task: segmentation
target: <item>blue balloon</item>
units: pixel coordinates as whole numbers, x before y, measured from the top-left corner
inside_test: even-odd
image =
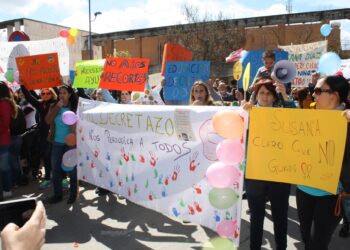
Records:
[[[329,36],[330,32],[331,33],[332,28],[330,24],[323,24],[320,29],[320,34],[321,32],[322,36],[326,37]]]
[[[328,53],[323,54],[320,59],[318,65],[318,70],[321,74],[330,75],[334,74],[340,69],[341,63],[341,59],[336,53],[332,52],[328,52]]]

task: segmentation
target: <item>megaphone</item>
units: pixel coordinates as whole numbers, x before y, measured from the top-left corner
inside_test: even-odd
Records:
[[[271,74],[271,78],[276,81],[280,82],[285,83],[291,82],[296,77],[297,71],[295,64],[287,60],[280,60],[282,61],[278,61],[275,65],[272,73]]]

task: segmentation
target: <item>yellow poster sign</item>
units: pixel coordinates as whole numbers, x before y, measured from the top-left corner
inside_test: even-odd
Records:
[[[233,78],[238,81],[241,78],[243,69],[242,64],[239,60],[235,62],[233,68]]]
[[[298,109],[264,108],[253,108],[250,113],[249,137],[246,176],[248,179],[252,179],[273,181],[304,185],[321,189],[335,194],[337,189],[344,152],[347,128],[347,121],[342,115],[341,111],[329,110],[310,110]]]

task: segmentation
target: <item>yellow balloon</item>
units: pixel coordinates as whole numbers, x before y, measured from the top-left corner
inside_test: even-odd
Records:
[[[75,28],[71,28],[69,31],[69,34],[73,37],[77,36],[78,32],[79,31]]]
[[[75,38],[72,36],[70,36],[69,39],[69,43],[70,45],[74,45],[75,43]]]
[[[232,139],[239,138],[243,135],[244,131],[244,125],[242,117],[235,112],[231,110],[224,110],[217,112],[213,117],[212,121],[214,129],[218,135],[219,134],[222,137]]]
[[[243,69],[242,67],[242,63],[238,60],[239,61],[236,61],[233,67],[233,78],[238,81],[241,78]]]
[[[249,86],[250,76],[250,61],[246,66],[243,76],[243,87],[244,91],[247,91]]]

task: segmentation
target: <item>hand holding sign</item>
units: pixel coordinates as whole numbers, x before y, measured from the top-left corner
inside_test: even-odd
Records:
[[[150,59],[142,58],[107,58],[105,62],[103,73],[100,80],[100,88],[115,90],[136,91],[143,91],[147,80],[147,76],[149,64]]]
[[[57,53],[52,53],[46,54],[32,56],[18,57],[17,56],[16,61],[19,73],[21,76],[21,81],[25,85],[27,89],[31,90],[36,89],[52,87],[58,86],[62,84],[62,80],[59,67],[58,57]]]

